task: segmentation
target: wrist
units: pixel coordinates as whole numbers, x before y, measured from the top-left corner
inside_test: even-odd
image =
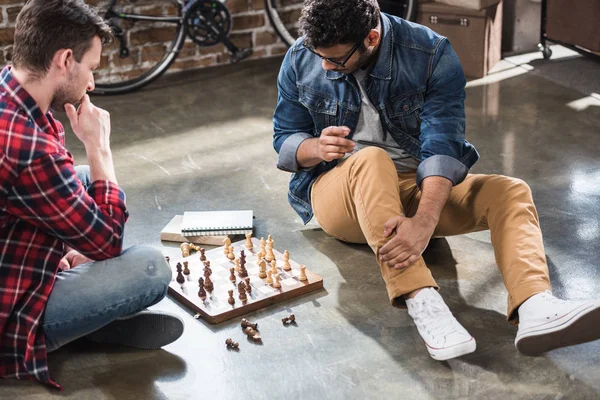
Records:
[[[431,213],[427,212],[417,212],[414,217],[415,218],[419,221],[421,225],[429,230],[434,231],[439,221],[439,215],[437,216]]]

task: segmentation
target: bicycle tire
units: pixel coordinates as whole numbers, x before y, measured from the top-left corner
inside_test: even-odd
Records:
[[[276,33],[280,38],[288,47],[292,46],[296,39],[289,31],[280,15],[277,5],[277,0],[265,0],[265,8],[270,22]],[[400,15],[403,19],[411,21],[415,19],[417,11],[417,0],[402,0],[402,3],[406,3],[404,15]],[[393,3],[395,0],[388,0],[387,3]]]
[[[96,83],[95,88],[91,93],[98,95],[111,95],[124,94],[132,92],[148,85],[164,74],[176,59],[184,44],[186,36],[186,32],[184,28],[183,16],[181,22],[177,24],[174,37],[161,59],[152,67],[138,76],[130,79],[126,79],[113,83]],[[178,13],[181,18],[182,12],[179,8]]]

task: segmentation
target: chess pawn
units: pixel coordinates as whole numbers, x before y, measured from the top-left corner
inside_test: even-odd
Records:
[[[245,285],[243,281],[240,281],[238,285],[239,299],[243,302],[247,301],[247,298]]]
[[[261,340],[259,333],[250,326],[249,326],[244,329],[244,333],[251,338],[258,341]]]
[[[264,279],[267,277],[266,268],[266,260],[265,262],[264,259],[260,261],[259,266],[259,278]]]
[[[275,288],[281,288],[280,277],[280,275],[278,274],[273,274],[272,276],[274,280],[273,285],[271,285]]]
[[[227,348],[234,349],[234,350],[238,350],[239,348],[239,343],[234,341],[231,338],[227,338],[225,343],[226,343]]]
[[[229,252],[227,256],[228,259],[230,260],[234,260],[235,258],[235,256],[233,246],[230,246],[229,248]]]
[[[182,268],[181,263],[177,263],[176,268],[177,272],[177,276],[176,280],[179,284],[183,284],[185,282],[185,278],[182,273]]]
[[[266,242],[264,238],[265,237],[261,237],[260,242],[260,251],[264,253],[265,253]]]
[[[267,244],[267,248],[265,258],[267,261],[271,261],[275,259],[275,256],[273,252],[273,246],[271,242],[268,242]]]
[[[292,269],[289,260],[289,254],[288,250],[285,250],[283,257],[284,262],[283,269],[285,271],[289,271]]]
[[[250,278],[248,277],[246,277],[245,280],[246,287],[246,291],[249,293],[251,293],[252,290],[250,282]]]
[[[203,278],[199,278],[199,282],[198,280],[199,285],[199,289],[198,296],[204,301],[206,298],[206,292],[204,288],[204,282]]]
[[[188,266],[188,261],[184,261],[183,264],[184,268],[183,273],[185,275],[190,275],[189,264]]]
[[[251,240],[252,234],[250,233],[246,233],[246,241],[245,245],[248,250],[252,250],[253,249],[253,245],[252,238]]]
[[[236,273],[239,273],[240,271],[240,260],[241,259],[237,258],[235,260],[235,267],[234,269]]]
[[[223,240],[224,248],[224,255],[227,256],[229,252],[229,246],[231,245],[231,241],[229,237],[227,237]]]
[[[228,290],[229,298],[228,297],[228,302],[230,305],[234,305],[235,304],[235,300],[233,294],[234,291],[232,290]]]
[[[307,280],[306,271],[305,273],[306,268],[304,265],[300,265],[299,269],[300,271],[298,278],[301,281],[305,281]]]
[[[273,275],[278,273],[278,271],[276,267],[276,262],[277,261],[273,260],[270,262],[271,268],[270,272],[271,271]]]
[[[188,257],[190,254],[190,244],[188,243],[182,243],[180,246],[181,251],[182,253],[182,257]]]
[[[260,251],[257,254],[256,264],[259,265],[260,265],[261,260],[263,259],[265,254]]]
[[[272,272],[270,270],[267,272],[267,276],[266,283],[268,284],[272,284],[273,282],[272,276]]]
[[[169,256],[165,256],[165,259],[168,265],[170,265],[170,257]]]
[[[200,253],[201,253],[200,257],[200,261],[206,261],[205,249],[204,248],[200,248]]]
[[[207,292],[212,292],[214,288],[214,285],[211,279],[210,280],[210,275],[206,276],[205,275],[205,280],[204,287]]]
[[[234,282],[236,281],[235,270],[234,268],[230,268],[230,275],[229,279],[230,281]]]

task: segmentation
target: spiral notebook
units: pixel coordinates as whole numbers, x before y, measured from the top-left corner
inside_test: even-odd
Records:
[[[230,235],[237,235],[241,234],[252,233],[253,223],[253,210],[230,210],[228,211],[208,211],[184,212],[181,227],[181,232],[183,236]]]

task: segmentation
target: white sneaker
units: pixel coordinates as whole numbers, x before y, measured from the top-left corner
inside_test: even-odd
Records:
[[[432,358],[441,361],[461,356],[475,351],[476,347],[476,341],[454,317],[438,292],[432,288],[424,288],[412,299],[407,299],[408,313],[413,319],[421,336],[423,339]]]
[[[600,300],[590,301],[575,301],[556,299],[549,290],[537,294],[526,300],[518,309],[519,317],[519,326],[515,342],[516,348],[522,353],[528,355],[537,355],[553,349],[592,341],[600,338]]]

